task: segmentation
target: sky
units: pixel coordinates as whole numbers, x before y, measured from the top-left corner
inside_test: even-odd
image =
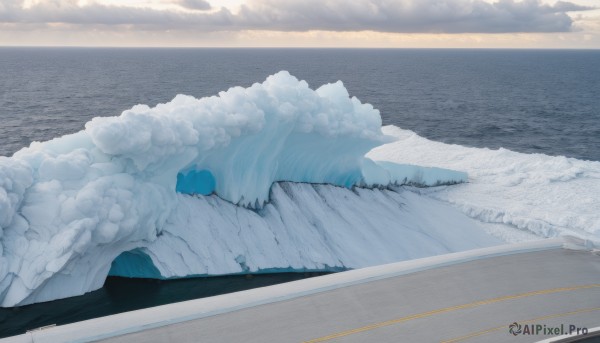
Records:
[[[0,46],[100,46],[121,47],[338,47],[361,48],[600,48],[600,0],[326,0],[38,0],[0,0]]]

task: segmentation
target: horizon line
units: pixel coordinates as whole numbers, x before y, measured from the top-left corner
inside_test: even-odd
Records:
[[[180,49],[265,49],[287,49],[292,50],[296,49],[351,50],[600,50],[600,47],[546,47],[548,48],[540,47],[332,47],[328,46],[324,47],[309,46],[305,47],[299,46],[284,46],[280,47],[260,46],[169,46],[130,46],[78,45],[0,45],[0,49],[5,48],[58,48],[75,49],[79,48],[90,49]]]

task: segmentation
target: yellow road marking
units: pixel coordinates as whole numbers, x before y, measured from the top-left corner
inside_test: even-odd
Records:
[[[538,321],[548,319],[567,316],[581,313],[585,313],[597,311],[600,311],[600,307],[595,308],[589,308],[568,312],[558,314],[548,315],[532,319],[524,320],[520,320],[516,322],[520,323],[529,323]],[[502,329],[507,329],[510,324],[507,324],[502,326],[489,329],[473,333],[453,339],[442,341],[442,343],[450,343],[462,341],[471,338],[480,336],[491,332],[498,331]]]
[[[600,284],[593,284],[589,285],[582,285],[578,286],[557,288],[535,291],[513,295],[506,296],[488,299],[466,304],[453,306],[412,315],[400,318],[382,322],[369,325],[358,328],[337,333],[306,341],[305,343],[312,343],[321,342],[358,333],[413,320],[427,317],[438,314],[445,313],[457,310],[477,307],[483,305],[501,302],[503,301],[523,298],[532,296],[579,290],[593,288],[600,288]]]

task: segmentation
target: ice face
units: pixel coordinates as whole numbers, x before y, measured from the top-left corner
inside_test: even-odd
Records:
[[[177,176],[176,192],[192,195],[194,194],[209,195],[215,191],[215,179],[211,172],[207,170],[192,170],[185,172],[179,172]]]
[[[351,98],[341,82],[325,85],[315,90],[283,71],[247,88],[235,87],[212,97],[199,99],[179,94],[171,102],[151,108],[145,105],[137,105],[116,117],[93,118],[83,131],[41,143],[33,143],[10,158],[0,156],[0,306],[11,306],[81,294],[101,287],[113,260],[125,252],[144,248],[156,241],[181,205],[181,194],[213,194],[239,208],[262,209],[269,200],[269,192],[274,182],[281,181],[327,184],[349,188],[355,186],[372,187],[400,183],[431,185],[466,181],[466,174],[439,169],[374,162],[364,157],[368,151],[394,139],[382,133],[380,113],[370,105]]]
[[[169,278],[186,276],[283,271],[336,271],[363,267],[501,244],[501,240],[487,234],[465,215],[442,202],[405,190],[397,191],[357,188],[353,189],[324,185],[285,182],[273,184],[270,201],[261,211],[251,211],[232,204],[214,195],[197,197],[178,195],[179,205],[168,220],[160,237],[144,248],[119,258],[111,274],[129,277],[156,277],[157,270],[161,278]]]

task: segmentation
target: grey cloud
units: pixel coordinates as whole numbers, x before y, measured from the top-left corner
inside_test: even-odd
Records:
[[[204,0],[181,0],[177,2],[177,3],[183,7],[186,8],[194,10],[209,10],[212,8],[209,2],[208,2]]]
[[[81,7],[77,6],[76,0],[54,0],[37,4],[27,9],[22,8],[22,0],[12,0],[12,4],[0,9],[0,22],[29,24],[34,23],[59,23],[92,26],[102,25],[107,26],[132,26],[144,29],[156,29],[160,30],[171,29],[191,29],[195,28],[209,31],[222,30],[231,25],[231,13],[223,8],[217,12],[205,13],[194,13],[179,11],[168,11],[120,6],[109,6],[97,4],[93,4]]]
[[[125,25],[140,29],[155,30],[179,29],[213,31],[262,30],[297,31],[319,30],[338,31],[360,31],[367,30],[385,32],[414,33],[496,33],[519,32],[564,32],[572,30],[573,21],[565,12],[588,10],[589,8],[562,1],[552,5],[543,4],[538,0],[499,0],[492,4],[479,0],[289,0],[251,0],[241,7],[240,13],[233,14],[225,8],[211,12],[163,11],[116,6],[106,6],[97,4],[81,7],[77,6],[76,0],[51,0],[27,9],[22,8],[22,0],[5,0],[0,7],[0,22],[11,23],[63,23],[77,25]],[[177,0],[184,7],[204,10],[210,8],[210,4],[203,0]]]
[[[290,0],[283,2],[275,0],[259,0],[243,7],[240,15],[249,25],[260,28],[299,31],[315,29],[340,31],[357,30],[366,30],[414,33],[418,32],[469,33],[541,32],[562,32],[571,30],[572,19],[564,12],[578,10],[585,10],[589,8],[566,2],[559,2],[553,6],[543,4],[537,0],[526,0],[519,2],[511,0],[500,0],[492,4],[479,0],[369,0],[357,1],[335,0],[324,1],[320,0]]]

